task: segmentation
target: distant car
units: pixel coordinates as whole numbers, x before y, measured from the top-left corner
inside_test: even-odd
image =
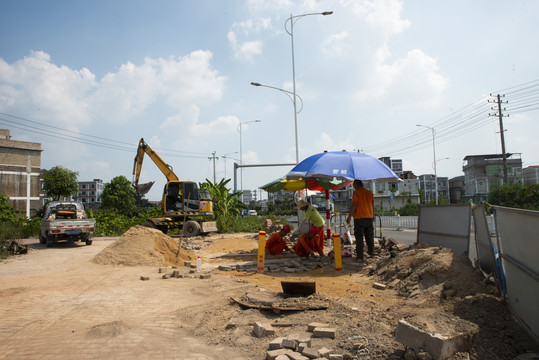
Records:
[[[248,210],[248,215],[251,216],[257,216],[257,211],[255,210]]]

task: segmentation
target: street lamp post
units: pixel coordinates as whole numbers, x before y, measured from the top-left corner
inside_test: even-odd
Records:
[[[419,125],[415,125],[419,127],[424,127],[430,129],[432,133],[433,152],[433,156],[434,162],[433,161],[434,166],[435,184],[435,203],[437,206],[438,202],[438,187],[437,172],[436,161],[435,142],[435,129],[432,127],[424,125]]]
[[[260,120],[251,120],[253,121],[241,122],[239,123],[238,128],[237,128],[240,135],[240,165],[243,165],[242,158],[242,131],[241,129],[243,125],[245,125],[249,123],[258,123],[262,121]],[[242,183],[243,166],[240,171],[240,184],[241,198],[242,203],[243,201],[243,181]]]
[[[324,16],[333,14],[333,11],[325,11],[327,12],[315,13],[311,13],[299,15],[294,16],[291,14],[284,24],[286,32],[291,36],[292,62],[293,80],[293,94],[294,112],[296,147],[296,163],[299,163],[298,133],[297,115],[296,92],[295,67],[294,41],[294,26],[295,22],[301,18],[306,16],[317,15],[322,15]],[[290,22],[290,31],[288,30],[287,25],[288,22]]]
[[[230,158],[234,160],[236,160],[236,159],[229,156],[230,155],[234,154],[238,154],[238,152],[231,152],[233,153],[228,153],[220,157],[224,159],[224,177],[226,180],[226,173],[227,159]]]
[[[297,114],[301,112],[303,108],[303,102],[302,98],[298,95],[292,92],[279,88],[267,85],[262,84],[255,82],[251,82],[252,87],[253,86],[260,87],[264,87],[272,89],[277,90],[287,95],[292,102],[294,106],[295,120],[296,118],[295,127],[295,136],[296,158],[296,165],[298,162],[299,150],[298,145],[297,122]],[[297,110],[296,99],[297,97],[301,102],[301,106],[299,110]]]

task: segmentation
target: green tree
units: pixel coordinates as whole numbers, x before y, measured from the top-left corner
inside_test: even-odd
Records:
[[[200,184],[200,188],[209,192],[212,198],[213,206],[213,210],[217,219],[221,217],[226,218],[232,216],[240,215],[242,210],[247,208],[247,206],[241,202],[241,192],[232,193],[226,186],[232,179],[223,179],[218,183],[213,184],[210,180],[206,179],[206,182]]]
[[[3,194],[0,193],[0,221],[3,222],[14,221],[16,217],[17,211],[13,208],[9,202],[9,198],[7,195]]]
[[[519,208],[531,210],[539,210],[539,184],[535,184],[525,187],[520,182],[512,185],[502,185],[495,188],[489,193],[488,202],[492,205],[496,205],[515,208]]]
[[[121,175],[112,179],[110,183],[105,184],[101,197],[102,202],[101,209],[106,210],[114,210],[118,213],[127,216],[133,216],[136,212],[136,208],[135,204],[136,198],[136,191],[131,187],[131,183],[125,176]]]
[[[44,183],[43,188],[45,192],[46,196],[54,200],[58,200],[62,197],[69,197],[78,192],[78,179],[77,181],[78,172],[72,171],[61,166],[55,166],[44,173],[43,181]]]

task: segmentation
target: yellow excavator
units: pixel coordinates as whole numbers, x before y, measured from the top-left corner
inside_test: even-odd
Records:
[[[133,175],[133,180],[132,185],[138,193],[142,195],[148,193],[154,182],[143,184],[138,184],[143,161],[145,154],[149,156],[165,176],[167,180],[164,190],[161,204],[162,208],[162,213],[160,217],[154,218],[150,218],[143,225],[161,230],[162,232],[167,233],[169,229],[176,228],[181,229],[184,236],[190,237],[211,232],[217,231],[216,221],[205,221],[212,219],[214,215],[212,207],[211,195],[206,191],[199,189],[197,183],[190,181],[180,181],[170,165],[168,165],[141,137],[136,156],[134,160]]]

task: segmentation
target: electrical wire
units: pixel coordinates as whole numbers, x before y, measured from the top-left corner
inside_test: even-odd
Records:
[[[87,134],[71,130],[64,129],[56,126],[1,112],[0,113],[0,123],[20,130],[73,142],[99,147],[122,151],[132,152],[136,151],[136,147],[131,143],[121,141]],[[177,150],[154,148],[160,151],[162,155],[183,158],[205,158],[208,153],[181,151]],[[23,121],[29,123],[39,125],[36,126],[21,124],[13,120],[7,119],[6,117]],[[119,146],[116,144],[123,144],[127,146]],[[47,128],[56,129],[57,131],[50,130]],[[194,154],[192,155],[181,155],[183,154]],[[91,140],[96,139],[101,141]],[[73,136],[77,136],[75,139]]]

